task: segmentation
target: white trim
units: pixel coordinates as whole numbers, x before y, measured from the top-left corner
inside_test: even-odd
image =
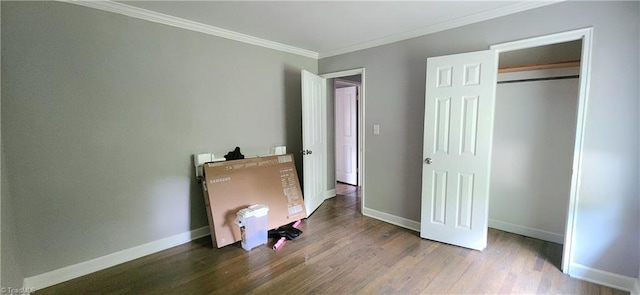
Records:
[[[58,1],[97,9],[157,23],[198,32],[241,42],[262,47],[303,56],[315,59],[320,55],[316,52],[284,44],[220,28],[168,15],[108,0],[96,1],[56,0]]]
[[[508,232],[530,237],[559,244],[563,244],[564,240],[564,235],[539,229],[523,226],[501,221],[497,220],[489,219],[489,227],[492,228]]]
[[[573,41],[582,39],[586,35],[592,34],[593,28],[584,28],[580,29],[552,34],[514,41],[497,44],[490,46],[490,49],[494,49],[503,52],[548,45],[565,42]],[[581,65],[584,63],[581,59]]]
[[[364,67],[359,69],[346,70],[342,71],[329,73],[318,75],[321,77],[327,79],[344,77],[356,75],[365,73],[364,72]]]
[[[572,277],[601,285],[629,292],[633,294],[637,294],[637,278],[634,278],[621,275],[592,268],[587,266],[576,263],[571,263],[571,272],[568,274]]]
[[[630,295],[640,295],[640,277],[637,279],[636,280],[635,285],[633,290],[631,290]]]
[[[336,189],[334,188],[335,189],[327,190],[325,193],[325,199],[327,199],[332,198],[336,196]]]
[[[358,155],[358,185],[361,189],[361,212],[365,206],[365,160],[366,156],[365,151],[365,140],[366,136],[365,119],[365,102],[366,104],[365,95],[366,90],[365,83],[365,70],[366,69],[362,68],[360,94],[358,98],[358,115],[359,119],[358,124],[358,135],[359,133],[358,145],[360,149]]]
[[[435,33],[475,23],[500,17],[524,11],[562,2],[563,1],[525,1],[492,10],[447,21],[432,25],[419,29],[373,40],[350,46],[319,53],[319,58],[325,58],[347,53],[379,46],[397,42],[417,37]]]
[[[369,217],[392,224],[405,228],[418,232],[420,231],[420,223],[412,220],[390,214],[365,207],[363,210],[362,214]]]
[[[578,40],[582,40],[582,47],[577,114],[573,158],[571,184],[567,212],[567,218],[563,251],[562,264],[562,271],[565,273],[571,273],[571,268],[573,260],[576,222],[577,218],[581,175],[582,171],[583,149],[586,117],[589,92],[591,64],[591,57],[593,33],[593,28],[585,28],[576,30],[505,43],[493,45],[489,48],[496,50],[496,56],[501,52],[546,45],[563,42]]]
[[[172,236],[137,246],[83,262],[54,270],[49,272],[25,278],[23,282],[23,287],[41,289],[104,269],[164,250],[179,245],[183,244],[210,234],[209,226],[205,226],[197,229]]]
[[[322,74],[319,76],[325,79],[338,78],[361,74],[361,86],[360,88],[361,92],[359,97],[358,110],[358,115],[359,119],[358,124],[358,145],[360,149],[358,154],[359,166],[358,174],[359,180],[358,186],[361,188],[361,212],[364,212],[365,208],[366,193],[365,184],[365,139],[366,135],[365,128],[365,116],[366,90],[365,83],[366,79],[365,74],[365,68],[354,69],[341,71]]]

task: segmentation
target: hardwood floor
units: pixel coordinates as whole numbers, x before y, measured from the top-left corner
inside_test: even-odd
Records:
[[[355,187],[339,185],[337,189],[338,196],[328,200],[309,218],[300,227],[304,232],[299,238],[288,242],[277,252],[264,245],[249,252],[244,251],[238,243],[218,249],[212,246],[211,239],[207,237],[39,291],[34,294],[285,294],[416,294],[420,293],[443,294],[513,294],[517,293],[562,294],[625,294],[629,293],[567,277],[559,269],[562,249],[560,245],[491,229],[489,231],[489,247],[481,252],[421,239],[416,232],[363,216],[359,213],[360,199]]]

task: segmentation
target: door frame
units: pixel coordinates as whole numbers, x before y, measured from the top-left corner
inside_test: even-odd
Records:
[[[582,41],[579,82],[579,86],[576,123],[575,136],[572,165],[572,172],[568,202],[566,226],[565,230],[562,261],[561,269],[566,274],[571,274],[571,264],[573,260],[575,236],[576,220],[579,197],[580,182],[582,171],[583,149],[585,129],[585,123],[588,101],[588,97],[590,81],[591,59],[593,27],[580,29],[515,41],[497,44],[490,46],[490,49],[495,50],[496,54],[496,63],[499,63],[499,54],[504,52],[559,43],[580,40]]]
[[[365,186],[365,134],[364,126],[365,122],[365,96],[366,90],[365,68],[357,68],[355,69],[320,74],[319,76],[326,79],[330,79],[339,78],[356,75],[361,75],[361,81],[358,106],[358,128],[357,126],[358,134],[358,169],[359,185],[361,192],[361,204],[360,212],[364,212],[365,204],[365,197],[366,193]],[[334,152],[335,157],[335,144],[333,147],[330,147]]]
[[[362,89],[361,82],[355,82],[338,78],[334,78],[334,108],[335,110],[335,92],[336,88],[335,83],[337,81],[341,81],[339,82],[346,85],[350,85],[356,88],[356,94],[357,92],[356,101],[356,105],[359,105]],[[358,136],[357,142],[358,148],[356,149],[357,157],[357,172],[356,170],[357,178],[357,186],[361,186],[361,181],[362,183],[360,164],[362,155],[360,154],[359,141],[359,133]],[[358,134],[360,131],[359,129],[360,123],[359,121],[355,123],[359,126],[356,126],[357,132]],[[360,115],[360,109],[356,109],[357,117],[361,116]]]

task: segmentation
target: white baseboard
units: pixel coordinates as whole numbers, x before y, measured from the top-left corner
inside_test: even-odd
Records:
[[[372,217],[373,218],[392,224],[405,228],[418,232],[420,231],[420,223],[415,221],[393,215],[372,209],[364,207],[362,212],[364,216]]]
[[[325,192],[325,199],[328,199],[336,196],[336,190],[335,188],[330,190],[329,190]]]
[[[25,278],[23,284],[23,288],[34,288],[38,290],[82,276],[151,254],[209,235],[210,231],[208,225],[191,231],[179,234],[120,251],[113,253],[87,261],[65,267],[41,274]]]
[[[510,223],[497,220],[489,219],[489,227],[508,232],[526,236],[531,237],[542,240],[560,244],[564,244],[564,235],[543,230],[527,227]]]
[[[596,269],[576,263],[571,263],[569,274],[572,277],[621,290],[631,292],[629,293],[638,295],[638,279],[604,271]]]

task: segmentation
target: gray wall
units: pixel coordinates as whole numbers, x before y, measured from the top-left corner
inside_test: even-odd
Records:
[[[580,195],[578,207],[574,262],[605,271],[633,277],[638,276],[639,252],[640,247],[638,215],[639,177],[639,79],[639,2],[565,2],[396,43],[320,60],[319,67],[321,73],[364,67],[367,74],[365,131],[371,132],[373,124],[380,124],[380,135],[366,137],[365,207],[416,221],[420,220],[422,149],[424,105],[425,64],[428,57],[483,50],[494,44],[592,26],[594,30],[592,71],[586,128]]]
[[[205,226],[207,221],[202,194],[193,176],[192,154],[207,151],[221,156],[239,145],[245,155],[268,153],[272,146],[285,145],[291,153],[301,149],[300,69],[318,73],[316,60],[97,10],[59,2],[2,2],[2,137],[12,200],[24,275],[28,277]],[[301,163],[300,155],[296,153],[298,168]]]
[[[0,231],[1,235],[0,244],[0,287],[9,288],[21,288],[24,277],[22,271],[22,266],[20,263],[17,236],[16,237],[13,207],[10,201],[10,195],[8,189],[7,172],[4,166],[5,161],[4,152],[2,153],[1,184],[1,200],[0,204],[1,214],[1,226]]]
[[[4,147],[0,135],[0,288],[21,288],[24,277],[22,271],[22,267],[20,263],[17,238],[15,230],[13,211],[7,178],[8,175],[5,163]],[[1,120],[1,110],[0,112],[0,122]],[[1,4],[0,6],[0,14],[1,12]]]

